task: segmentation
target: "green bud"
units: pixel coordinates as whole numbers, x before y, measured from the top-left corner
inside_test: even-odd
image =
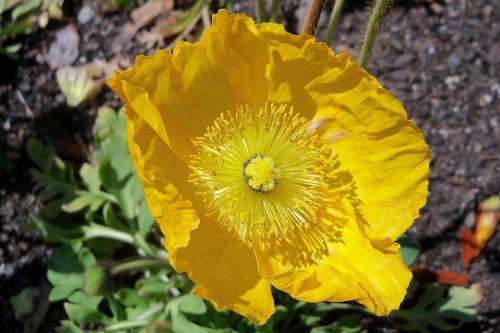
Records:
[[[102,295],[107,294],[114,289],[114,282],[113,277],[110,272],[108,268],[100,265],[95,265],[86,270],[84,280],[84,290],[86,294],[93,295]]]

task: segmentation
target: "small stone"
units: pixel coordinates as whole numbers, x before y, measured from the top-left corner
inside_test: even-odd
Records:
[[[71,24],[59,29],[56,33],[55,40],[50,45],[48,53],[45,56],[46,61],[53,70],[61,67],[72,65],[78,57],[79,53],[79,41],[80,39],[76,27]]]
[[[5,131],[9,131],[11,127],[11,124],[10,119],[6,119],[3,124],[3,126],[2,126]]]
[[[473,150],[476,154],[477,153],[481,152],[483,147],[482,146],[480,143],[476,142],[476,144],[475,142],[473,146]]]
[[[479,100],[479,104],[482,108],[483,107],[492,103],[493,99],[493,96],[489,94],[482,94]]]
[[[466,215],[466,216],[464,220],[464,226],[468,228],[470,228],[474,227],[475,223],[475,213],[472,211]]]
[[[90,23],[95,14],[94,10],[89,6],[83,6],[81,10],[79,12],[77,18],[78,22],[82,24],[85,24]]]

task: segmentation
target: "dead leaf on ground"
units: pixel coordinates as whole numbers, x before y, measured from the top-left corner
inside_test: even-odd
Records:
[[[145,45],[150,48],[156,45],[163,47],[165,38],[181,33],[186,29],[191,29],[201,16],[201,11],[205,4],[205,0],[199,0],[195,2],[191,8],[186,11],[174,10],[173,8],[174,4],[173,0],[149,0],[141,6],[133,10],[130,16],[132,22],[124,25],[120,34],[115,40],[113,45],[113,49],[118,51],[128,42],[137,35],[136,39],[141,44]],[[151,26],[150,30],[142,29]]]
[[[135,26],[139,29],[153,22],[156,17],[167,14],[174,6],[174,0],[150,0],[145,3],[137,8],[131,11],[130,16]]]
[[[116,57],[109,62],[97,59],[90,63],[81,66],[69,67],[63,67],[57,70],[56,75],[57,81],[61,90],[65,96],[68,106],[75,107],[84,101],[96,96],[101,90],[106,80],[112,73],[114,69],[123,68],[127,67],[130,64],[123,59],[118,57]]]
[[[498,223],[500,219],[500,196],[496,195],[483,200],[479,205],[476,215],[475,224],[474,228],[465,228],[461,230],[460,237],[460,241],[462,249],[461,259],[465,267],[469,267],[473,259],[478,256],[485,247],[488,241],[494,234]]]
[[[444,285],[453,285],[466,287],[469,283],[468,276],[466,273],[454,273],[450,271],[446,270],[442,270],[436,271],[429,269],[422,265],[415,265],[412,269],[415,276],[421,279],[433,282],[437,282]]]

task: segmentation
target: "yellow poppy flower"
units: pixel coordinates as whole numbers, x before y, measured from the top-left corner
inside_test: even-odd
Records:
[[[403,263],[395,239],[412,224],[426,200],[429,166],[429,150],[420,132],[408,118],[401,103],[346,54],[335,55],[327,46],[307,34],[295,35],[287,33],[281,25],[269,23],[255,24],[249,17],[220,10],[213,18],[213,25],[204,32],[199,43],[178,42],[173,52],[160,50],[153,56],[138,56],[133,67],[112,77],[108,83],[125,103],[129,150],[145,191],[149,207],[164,234],[172,266],[179,272],[186,272],[196,284],[195,294],[208,300],[218,309],[229,308],[261,325],[275,312],[270,286],[286,292],[296,299],[310,302],[355,300],[379,315],[384,315],[399,307],[412,275]]]

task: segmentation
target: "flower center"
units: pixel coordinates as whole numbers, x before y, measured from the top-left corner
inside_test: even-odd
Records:
[[[309,121],[296,113],[286,105],[267,104],[259,110],[254,110],[248,105],[241,106],[232,111],[222,113],[207,130],[204,136],[196,138],[197,153],[192,156],[189,165],[193,172],[189,179],[198,189],[198,193],[205,205],[208,218],[215,220],[221,231],[249,246],[255,240],[261,241],[286,237],[291,230],[299,228],[307,228],[316,221],[318,209],[322,207],[331,183],[332,153],[328,145],[314,132],[308,131]]]
[[[276,186],[278,180],[280,176],[280,170],[277,168],[273,159],[269,157],[263,157],[258,155],[243,164],[244,170],[243,172],[245,180],[248,186],[257,191],[267,193],[273,190]]]

